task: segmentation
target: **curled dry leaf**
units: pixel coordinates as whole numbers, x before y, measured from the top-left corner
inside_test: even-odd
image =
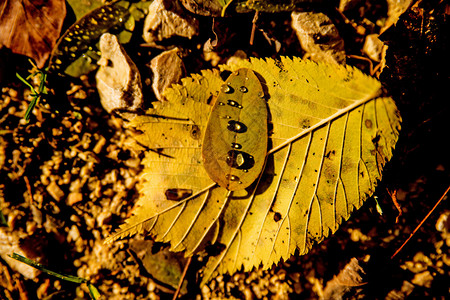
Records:
[[[355,287],[361,286],[363,283],[363,277],[365,273],[364,269],[360,265],[357,259],[353,257],[347,265],[340,271],[338,275],[331,280],[327,282],[326,286],[323,292],[323,299],[345,299],[345,294],[350,290]]]
[[[385,52],[387,48],[387,46],[379,39],[379,35],[377,34],[371,34],[366,36],[365,42],[363,46],[363,51],[370,59],[374,61],[379,62],[382,60],[383,52]]]
[[[179,53],[181,51],[177,48],[167,51],[165,51],[152,59],[150,65],[153,75],[153,79],[152,88],[155,95],[157,99],[161,101],[164,100],[163,93],[166,88],[170,87],[173,83],[178,83],[181,78],[185,73],[185,68],[182,60]]]
[[[102,54],[99,63],[100,67],[96,75],[97,86],[102,106],[109,112],[116,110],[134,111],[141,107],[143,103],[142,88],[140,73],[136,66],[126,53],[124,49],[119,43],[116,36],[105,32],[100,39],[100,50]]]
[[[412,2],[412,0],[387,0],[388,9],[387,14],[388,16],[381,29],[380,30],[380,34],[387,30],[390,27],[396,23],[401,15],[408,9]]]
[[[176,1],[162,0],[154,0],[149,8],[149,13],[145,20],[143,32],[143,39],[151,45],[156,45],[157,42],[176,36],[185,37],[190,39],[193,36],[197,34],[199,25],[198,20],[190,16],[183,11],[181,6]]]
[[[307,57],[315,61],[321,61],[331,63],[345,64],[346,59],[345,57],[344,42],[335,26],[329,18],[324,13],[306,12],[292,12],[292,23],[291,25],[295,31],[302,47],[306,52]]]
[[[10,49],[15,53],[24,55],[33,58],[39,68],[43,67],[59,36],[66,13],[65,0],[59,0],[39,1],[21,0],[5,0],[0,6],[0,44]]]
[[[336,231],[341,223],[371,195],[381,177],[383,167],[390,158],[398,136],[401,119],[392,98],[380,97],[381,83],[356,69],[333,64],[319,64],[298,59],[281,58],[281,60],[259,60],[243,61],[231,66],[223,66],[223,70],[238,71],[225,82],[242,81],[244,88],[258,91],[262,87],[266,97],[268,124],[261,123],[256,114],[252,120],[241,120],[239,115],[233,116],[227,112],[219,115],[228,120],[221,125],[210,125],[214,109],[211,105],[225,93],[221,88],[225,84],[217,72],[207,71],[182,79],[182,83],[166,90],[165,95],[169,101],[159,102],[144,116],[137,116],[128,124],[142,134],[135,136],[138,142],[150,148],[142,162],[145,167],[141,177],[140,199],[133,215],[109,241],[144,231],[152,235],[157,241],[170,242],[172,251],[185,251],[187,256],[200,252],[208,245],[216,246],[218,255],[210,256],[204,270],[202,284],[206,283],[214,274],[232,273],[242,268],[247,272],[257,265],[267,268],[295,253],[306,254],[313,245]],[[254,182],[246,188],[233,191],[209,176],[203,154],[210,143],[220,143],[220,138],[208,133],[208,128],[223,132],[236,131],[236,123],[249,131],[260,130],[263,125],[268,127],[268,136],[260,136],[261,140],[268,138],[266,161]],[[238,98],[234,92],[223,104],[234,110]],[[221,153],[227,153],[236,146],[234,141],[218,148]],[[240,169],[231,159],[231,169],[224,170]],[[253,108],[239,103],[243,110]],[[260,83],[252,79],[254,73]],[[249,153],[260,161],[260,156]]]

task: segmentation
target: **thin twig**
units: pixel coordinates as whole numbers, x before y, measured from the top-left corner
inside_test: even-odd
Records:
[[[434,206],[429,212],[415,229],[410,235],[407,240],[403,243],[391,257],[392,260],[402,249],[406,244],[413,236],[422,225],[427,219],[431,214],[444,198],[449,191],[450,190],[450,186],[449,186],[441,197]]]
[[[252,27],[250,39],[249,44],[252,45],[253,45],[254,41],[254,37],[256,28],[256,23],[258,19],[258,15],[259,15],[258,11],[256,11],[254,17],[252,21]]]
[[[401,206],[399,204],[397,200],[397,190],[393,190],[392,193],[387,189],[386,189],[392,200],[394,204],[394,205],[398,211],[398,215],[397,215],[395,223],[398,223],[399,219],[399,218],[402,214]]]
[[[180,279],[178,285],[177,289],[172,299],[172,300],[176,300],[177,299],[180,292],[186,275],[189,267],[191,263],[192,259],[192,255],[188,260],[186,264]]]

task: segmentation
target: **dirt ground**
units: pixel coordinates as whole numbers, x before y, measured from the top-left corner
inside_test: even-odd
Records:
[[[3,68],[14,66],[14,71],[4,69],[0,103],[0,206],[7,225],[0,227],[0,299],[90,299],[87,286],[61,280],[14,262],[5,255],[15,252],[36,260],[53,270],[89,279],[100,291],[102,299],[171,299],[177,283],[161,279],[156,261],[170,264],[176,274],[181,273],[186,259],[168,253],[166,245],[155,244],[142,236],[104,246],[103,241],[130,213],[137,198],[136,177],[141,169],[140,162],[141,155],[126,148],[131,135],[123,126],[124,120],[102,110],[92,76],[63,82],[65,97],[58,95],[49,100],[50,108],[42,106],[35,110],[30,123],[22,120],[30,98],[30,91],[13,79],[15,70],[23,72],[24,60],[11,55],[8,63],[2,61]],[[199,289],[197,274],[201,262],[194,258],[189,268],[181,299],[314,299],[322,297],[353,299],[446,299],[450,293],[450,209],[446,197],[397,256],[390,258],[409,236],[450,185],[450,157],[448,148],[450,104],[448,93],[450,82],[449,6],[438,1],[425,2],[404,13],[396,25],[381,35],[388,48],[385,67],[380,77],[386,92],[395,99],[403,119],[401,134],[392,159],[386,166],[383,179],[372,198],[330,237],[303,256],[294,256],[269,270],[218,276],[207,285]],[[283,45],[282,55],[298,55],[299,45],[291,31],[286,30],[279,39]],[[187,70],[192,73],[209,67],[194,50],[185,61]],[[277,16],[263,15],[262,24],[276,23],[274,31],[290,21],[289,13]],[[333,280],[353,258],[359,260],[359,267],[352,266],[356,278]],[[230,55],[245,43],[240,35],[230,35],[231,46],[223,50],[222,57]],[[257,45],[244,50],[251,55],[265,56],[267,49]],[[230,20],[221,20],[218,26],[231,31],[238,27]],[[346,62],[368,70],[366,62],[350,58]],[[402,212],[400,217],[391,196],[394,191]],[[342,25],[346,41],[353,35]],[[251,24],[251,17],[242,17],[242,23]],[[374,196],[382,209],[382,216],[377,211]],[[150,253],[156,254],[153,265],[148,259]],[[347,48],[358,47],[349,41]]]

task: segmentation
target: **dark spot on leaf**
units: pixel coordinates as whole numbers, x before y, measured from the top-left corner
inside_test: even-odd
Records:
[[[275,212],[274,217],[274,221],[276,222],[280,221],[282,217],[280,213],[279,212]]]
[[[201,135],[199,126],[197,125],[192,125],[191,131],[190,133],[192,138],[196,140],[198,140],[199,139]]]
[[[325,158],[332,159],[335,155],[335,150],[330,150],[330,151],[326,153]]]
[[[165,195],[168,201],[169,200],[173,200],[178,201],[186,198],[192,195],[192,190],[190,189],[172,188],[174,189],[168,189],[165,191]]]
[[[372,121],[370,119],[366,119],[365,122],[364,121],[366,127],[368,128],[372,128]]]

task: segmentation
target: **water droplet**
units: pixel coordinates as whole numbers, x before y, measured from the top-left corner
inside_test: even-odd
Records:
[[[231,119],[231,116],[227,115],[226,115],[221,118],[227,119]]]
[[[243,93],[247,93],[248,91],[247,87],[243,86],[242,85],[239,89],[239,91]]]
[[[223,106],[226,104],[222,102],[219,102],[218,105]]]
[[[263,92],[258,92],[258,95],[260,98],[264,98],[265,96]]]
[[[245,162],[244,155],[243,157],[242,153],[240,153],[235,157],[236,163],[239,166],[237,167],[241,167]]]
[[[248,173],[248,171],[249,170],[246,169],[242,170],[244,173]]]
[[[242,108],[242,106],[237,102],[233,100],[229,100],[228,99],[227,104],[233,107],[240,108]]]
[[[228,122],[227,129],[234,132],[238,133],[242,133],[247,131],[247,127],[242,123],[238,121],[232,120]]]
[[[239,177],[235,175],[227,174],[226,177],[228,180],[233,181],[239,181],[240,179]]]
[[[242,147],[243,146],[237,143],[232,143],[231,146],[232,148],[237,149],[241,149]]]
[[[232,93],[233,91],[232,87],[228,84],[223,84],[220,89],[222,91],[220,92],[228,93]]]
[[[255,162],[252,156],[245,152],[236,150],[229,150],[227,154],[226,161],[227,165],[233,168],[239,169],[242,170],[247,170],[253,167],[255,163]]]

